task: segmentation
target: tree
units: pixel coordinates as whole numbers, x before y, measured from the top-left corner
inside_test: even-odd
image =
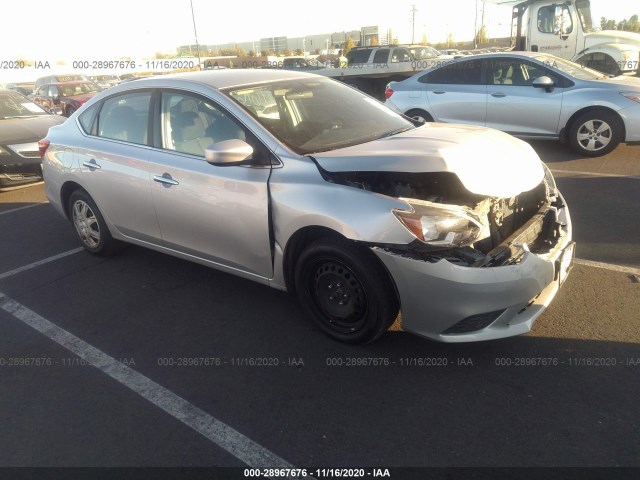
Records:
[[[476,34],[475,41],[477,45],[484,45],[488,43],[488,37],[485,26],[483,24]]]
[[[392,41],[392,45],[399,45],[399,41],[398,37],[394,37]]]
[[[454,39],[454,37],[452,33],[449,33],[447,37],[447,41],[446,42],[448,47],[455,44]]]
[[[371,46],[379,46],[378,36],[374,36],[371,38],[370,45]]]
[[[294,51],[294,55],[300,55],[298,56],[304,55],[304,54],[303,50],[299,48]]]
[[[423,32],[422,38],[420,44],[424,46],[426,46],[428,43],[427,39],[427,35],[424,33]]]
[[[342,48],[342,54],[346,56],[347,53],[356,46],[352,38],[348,37],[346,41],[343,43]]]
[[[261,53],[262,56],[274,56],[275,54],[275,52],[273,50],[269,49],[264,49],[266,50],[262,50]]]
[[[256,55],[255,49],[254,51],[253,49],[249,51],[248,54],[249,57],[255,57]]]
[[[291,56],[292,54],[292,53],[288,48],[286,49],[285,49],[283,53],[285,57],[286,56]]]

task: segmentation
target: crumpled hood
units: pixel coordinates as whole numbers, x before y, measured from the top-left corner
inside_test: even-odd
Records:
[[[320,166],[330,172],[369,171],[389,171],[415,173],[424,172],[451,172],[457,175],[465,187],[473,193],[481,195],[509,198],[534,188],[543,180],[544,174],[542,163],[530,145],[507,134],[496,130],[473,126],[435,123],[428,123],[418,128],[396,135],[367,143],[313,155]]]
[[[613,30],[605,30],[607,31],[592,32],[585,35],[585,49],[594,45],[606,43],[619,43],[633,45],[640,48],[640,43],[638,33]]]

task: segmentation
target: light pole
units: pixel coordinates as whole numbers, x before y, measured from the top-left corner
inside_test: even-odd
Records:
[[[192,17],[194,32],[197,50],[198,64],[199,69],[201,69],[200,60],[201,62],[200,55],[200,49],[198,40],[194,13],[193,7],[192,0],[190,0],[191,9]]]

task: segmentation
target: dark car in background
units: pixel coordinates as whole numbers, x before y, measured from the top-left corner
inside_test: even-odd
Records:
[[[0,89],[0,187],[5,187],[41,179],[41,160],[38,147],[38,141],[47,135],[49,127],[61,124],[66,120],[59,116],[51,114],[45,111],[26,97],[12,90],[6,89]]]
[[[68,117],[72,115],[77,109],[102,90],[98,85],[93,82],[79,81],[70,82],[46,84],[37,89],[35,93],[32,97],[33,101],[48,111]]]

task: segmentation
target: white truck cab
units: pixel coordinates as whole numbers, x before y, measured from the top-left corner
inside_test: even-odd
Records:
[[[567,0],[562,2],[557,0],[487,0],[492,3],[513,6],[513,17],[516,23],[516,39],[515,50],[541,52],[552,54],[603,72],[616,75],[624,73],[640,73],[640,34],[631,32],[613,30],[601,31],[594,26],[592,17],[590,0]]]

